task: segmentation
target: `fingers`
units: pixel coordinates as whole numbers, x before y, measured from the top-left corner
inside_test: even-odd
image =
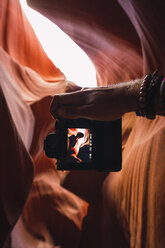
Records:
[[[54,116],[52,117],[56,118],[60,117],[58,115],[58,111],[57,111],[60,107],[61,106],[65,104],[69,101],[69,105],[71,101],[69,100],[73,100],[73,96],[72,98],[68,97],[73,94],[71,93],[67,93],[65,94],[61,94],[55,95],[51,103],[50,108],[50,113]]]
[[[50,105],[50,112],[54,118],[58,118],[56,112],[57,108],[59,105],[59,99],[56,95],[56,98],[54,97]]]
[[[80,101],[80,105],[82,101],[81,102],[82,96],[82,91],[76,91],[76,92],[61,94],[55,95],[51,104],[55,105],[59,104],[57,105],[73,104],[71,105],[78,104]]]
[[[88,94],[89,96],[90,92],[89,90],[83,90],[85,91],[80,90],[75,92],[62,94],[55,95],[51,103],[50,107],[50,111],[54,118],[59,118],[60,114],[60,108],[65,106],[66,105],[68,106],[68,110],[69,112],[69,108],[73,108],[77,106],[77,107],[83,105],[88,105],[89,103],[89,99]],[[82,108],[81,106],[80,108]],[[66,107],[65,108],[66,110]]]
[[[64,106],[57,109],[57,113],[58,117],[59,119],[59,117],[69,119],[75,119],[82,118],[93,119],[92,116],[91,111],[92,107],[90,105],[74,106],[75,105],[70,106],[66,105],[68,106]]]

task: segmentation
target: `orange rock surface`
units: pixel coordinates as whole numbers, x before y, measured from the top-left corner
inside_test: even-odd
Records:
[[[138,117],[133,113],[123,116],[123,170],[117,173],[79,172],[61,173],[56,170],[56,161],[45,157],[43,150],[43,139],[53,128],[54,122],[49,113],[50,102],[54,94],[71,90],[68,86],[68,82],[62,72],[52,64],[43,50],[22,10],[18,0],[0,0],[0,90],[1,136],[0,153],[1,159],[0,168],[1,172],[0,189],[0,247],[27,248],[39,247],[43,248],[58,247],[70,248],[79,247],[91,248],[95,247],[116,248],[125,247],[138,248],[142,247],[147,248],[165,248],[165,238],[164,234],[165,226],[165,168],[164,164],[165,158],[164,146],[165,140],[165,121],[164,117],[158,117],[153,121]],[[164,27],[165,23],[164,10],[165,5],[164,1],[112,0],[94,1],[66,0],[60,1],[28,0],[29,5],[46,16],[62,29],[86,52],[93,62],[96,68],[98,85],[106,85],[130,80],[141,77],[147,73],[158,68],[165,74],[165,38]]]

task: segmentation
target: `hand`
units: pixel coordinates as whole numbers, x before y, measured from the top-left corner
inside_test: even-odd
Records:
[[[65,86],[65,92],[74,92],[82,89],[83,88],[70,81],[66,80],[64,80]]]
[[[93,120],[108,121],[119,119],[124,113],[132,111],[136,111],[137,100],[137,96],[139,91],[137,84],[139,85],[139,82],[135,81],[130,81],[132,82],[113,85],[106,87],[101,87],[89,89],[83,89],[75,92],[63,94],[55,95],[53,100],[51,104],[50,111],[52,115],[56,118],[68,118],[70,119],[85,118]]]

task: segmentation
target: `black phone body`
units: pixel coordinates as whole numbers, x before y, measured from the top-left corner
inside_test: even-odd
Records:
[[[121,119],[119,120],[109,122],[97,121],[93,121],[85,119],[78,119],[72,120],[66,119],[62,119],[57,121],[55,125],[55,132],[48,135],[44,143],[44,148],[47,156],[53,158],[57,158],[57,170],[86,170],[109,171],[120,171],[122,166],[122,144],[121,123]]]

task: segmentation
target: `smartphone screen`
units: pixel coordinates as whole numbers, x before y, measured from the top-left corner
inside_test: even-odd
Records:
[[[68,128],[67,141],[67,162],[75,164],[88,163],[92,162],[92,134],[88,128]]]

